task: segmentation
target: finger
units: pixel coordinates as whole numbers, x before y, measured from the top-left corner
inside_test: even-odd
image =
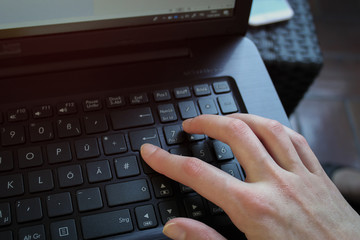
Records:
[[[300,158],[290,138],[288,133],[285,128],[282,124],[274,120],[268,119],[258,116],[247,114],[232,114],[227,117],[238,119],[244,121],[252,130],[263,144],[272,157],[278,164],[278,165],[284,169],[292,172],[296,172],[303,171],[305,167]]]
[[[225,240],[225,238],[212,228],[198,221],[192,219],[182,218],[176,218],[171,220],[164,226],[163,233],[168,237],[172,239],[181,240]]]
[[[323,174],[325,172],[324,171],[321,165],[316,156],[311,149],[305,138],[303,136],[291,129],[286,127],[287,128],[285,128],[294,146],[300,158],[305,166],[310,172],[315,173],[319,173]]]
[[[144,144],[141,148],[141,153],[142,157],[147,164],[156,171],[164,175],[193,189],[198,193],[223,209],[224,211],[229,212],[237,207],[240,203],[235,199],[235,195],[229,193],[234,192],[233,188],[237,188],[238,195],[241,191],[247,189],[247,184],[237,179],[217,168],[200,160],[195,158],[173,155],[162,149],[149,144]]]
[[[246,123],[238,119],[214,115],[202,115],[193,119],[187,120],[183,122],[183,128],[187,133],[204,134],[219,140],[229,145],[240,163],[244,169],[247,175],[247,181],[252,182],[263,178],[270,172],[274,172],[276,169],[276,164],[258,138]]]

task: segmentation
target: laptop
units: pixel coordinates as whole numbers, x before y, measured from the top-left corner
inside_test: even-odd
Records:
[[[227,145],[203,135],[190,135],[183,132],[181,125],[183,120],[202,114],[214,114],[225,115],[238,112],[255,114],[274,119],[288,126],[288,120],[256,47],[245,36],[251,4],[251,0],[182,0],[142,0],[16,1],[6,0],[1,3],[0,18],[0,240],[128,239],[167,239],[161,232],[165,223],[175,217],[190,217],[210,225],[231,239],[239,233],[222,209],[200,196],[190,188],[156,173],[142,159],[138,151],[143,143],[153,143],[174,154],[195,156],[242,180],[245,174]]]

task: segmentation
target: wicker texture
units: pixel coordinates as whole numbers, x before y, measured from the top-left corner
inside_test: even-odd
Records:
[[[260,52],[280,98],[288,115],[292,113],[320,71],[323,63],[323,59],[316,34],[310,7],[307,0],[288,0],[295,13],[294,17],[289,21],[256,28],[251,28],[248,30],[247,37],[254,41]]]

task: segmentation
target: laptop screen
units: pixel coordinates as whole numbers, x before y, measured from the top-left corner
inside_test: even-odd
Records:
[[[26,0],[2,0],[0,11],[0,38],[6,38],[68,32],[109,28],[159,24],[192,21],[198,21],[210,19],[227,18],[234,16],[235,4],[236,0],[133,0],[62,0],[61,1],[53,0],[46,1],[40,0],[34,0],[30,1]]]

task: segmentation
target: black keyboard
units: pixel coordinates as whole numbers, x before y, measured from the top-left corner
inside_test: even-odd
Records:
[[[181,216],[197,219],[214,226],[230,224],[223,210],[200,196],[190,188],[169,179],[153,171],[141,158],[139,150],[143,143],[152,143],[174,154],[189,156],[194,156],[218,167],[239,179],[244,180],[244,174],[228,145],[203,135],[190,135],[183,132],[181,124],[183,120],[202,114],[217,114],[222,115],[246,111],[235,83],[231,78],[220,78],[200,80],[179,84],[175,83],[141,89],[124,89],[117,91],[59,98],[1,106],[0,129],[1,146],[0,151],[0,240],[41,240],[96,239],[114,236],[123,236],[125,240],[133,236],[143,236],[155,229],[161,229],[168,220]]]

